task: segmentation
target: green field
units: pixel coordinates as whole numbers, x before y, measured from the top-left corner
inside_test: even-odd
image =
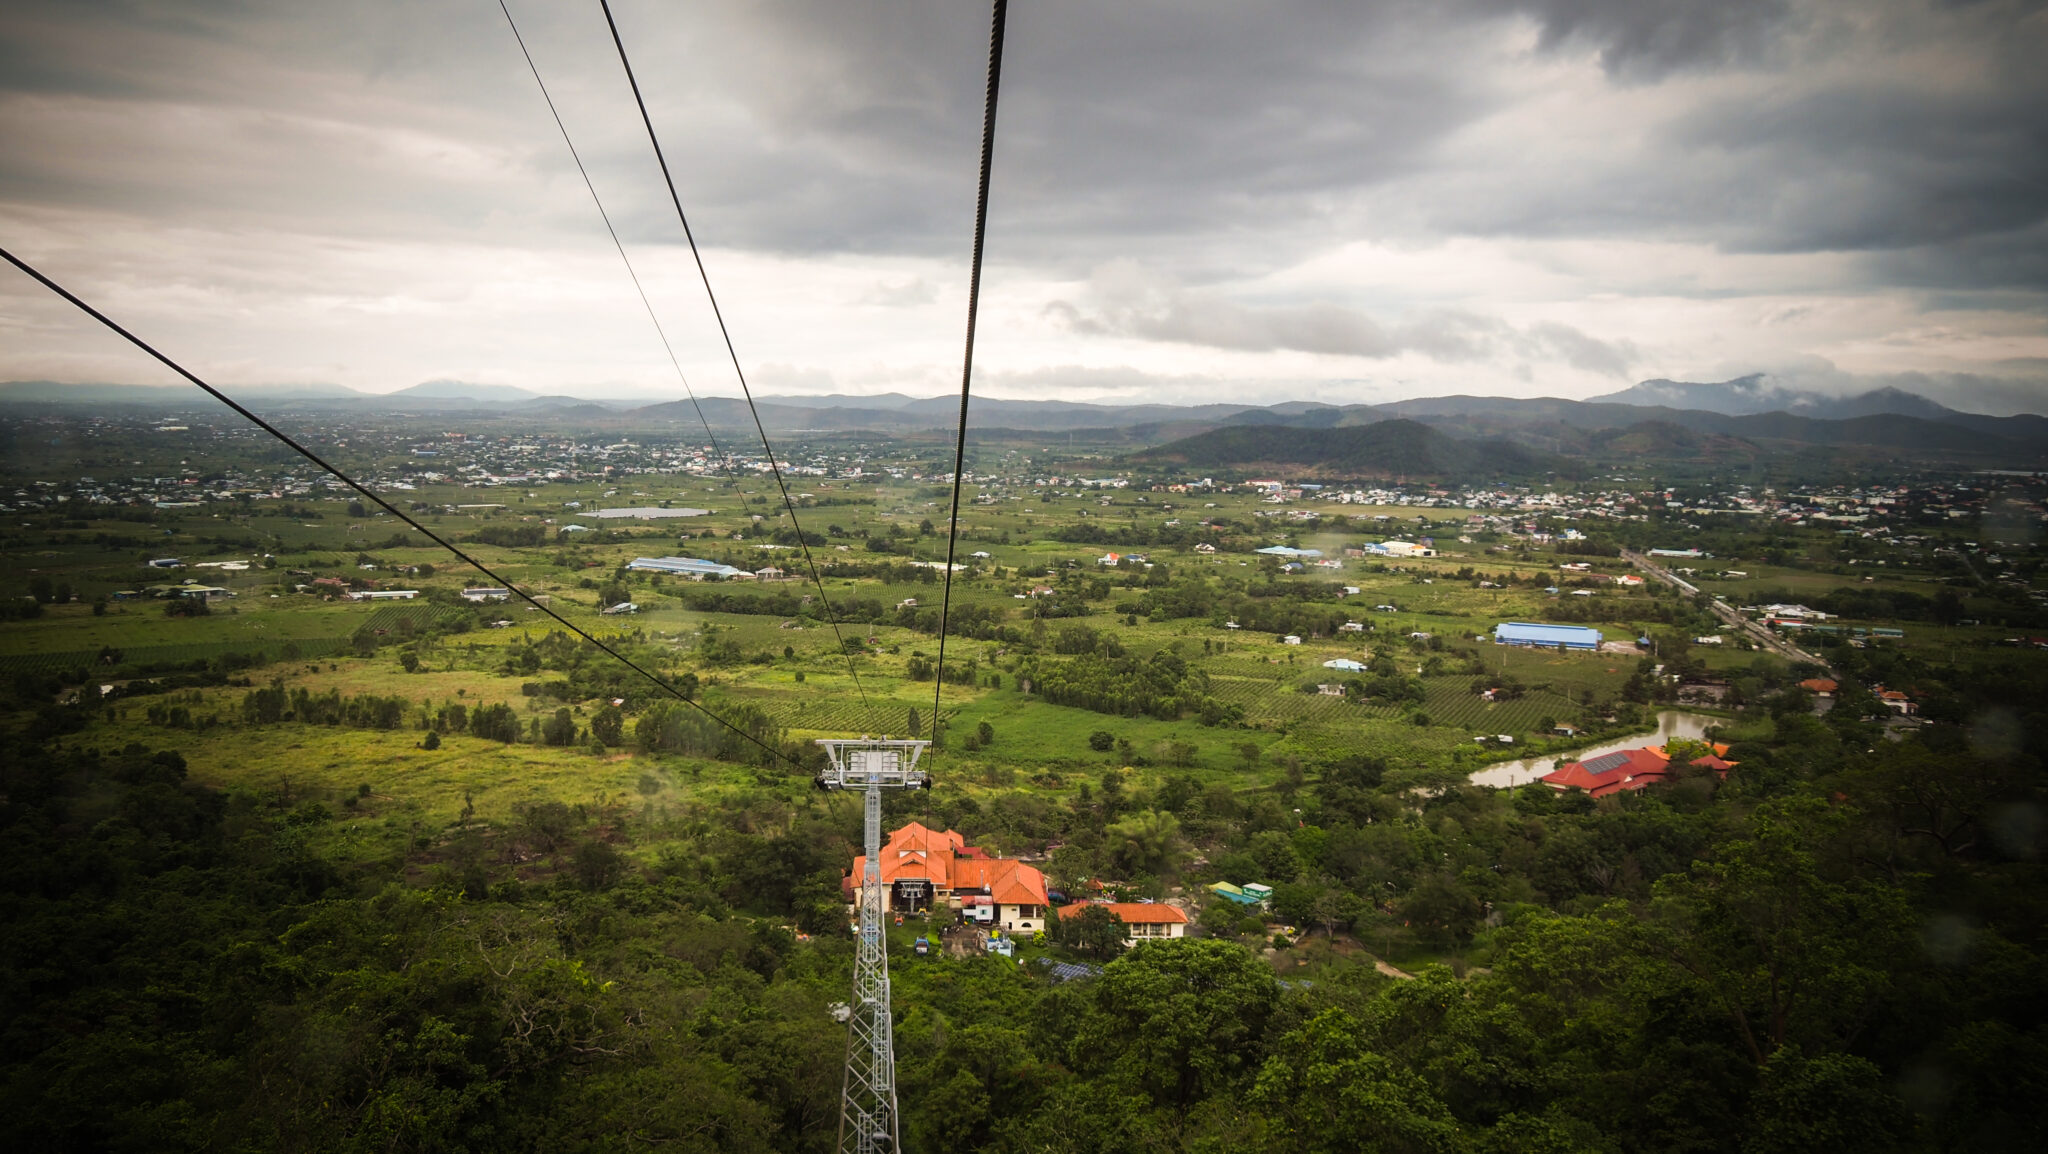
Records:
[[[1540,739],[1543,720],[1594,727],[1638,668],[1635,653],[1559,654],[1500,648],[1480,639],[1501,619],[1542,620],[1591,609],[1609,640],[1708,630],[1711,621],[1656,587],[1572,599],[1543,592],[1563,557],[1456,541],[1469,511],[1450,507],[1331,507],[1309,522],[1284,516],[1254,495],[1022,490],[967,487],[959,554],[988,553],[955,580],[955,610],[986,615],[998,637],[948,639],[948,662],[974,661],[983,685],[947,687],[942,712],[964,783],[1063,779],[1128,757],[1142,774],[1172,770],[1219,775],[1250,789],[1272,780],[1276,758],[1311,763],[1364,753],[1404,766],[1447,769],[1469,763],[1478,735]],[[937,637],[895,617],[898,604],[938,605],[937,573],[902,566],[943,556],[944,489],[885,477],[802,481],[797,512],[819,564],[841,568],[818,589],[795,548],[762,548],[791,525],[765,481],[648,475],[519,487],[424,484],[406,496],[420,518],[575,624],[624,647],[665,678],[695,677],[719,701],[757,705],[791,738],[907,731],[913,709],[929,732],[933,684],[907,675],[938,652]],[[332,496],[297,500],[288,516],[257,502],[160,514],[147,529],[114,519],[0,540],[24,572],[64,581],[78,600],[5,627],[0,672],[12,676],[93,675],[118,682],[142,669],[263,656],[268,663],[234,676],[316,693],[397,695],[430,712],[451,704],[510,703],[526,726],[566,707],[582,734],[602,702],[597,694],[564,702],[533,690],[569,676],[554,650],[543,668],[519,668],[522,657],[561,626],[522,603],[470,607],[452,594],[484,580],[380,514]],[[1137,661],[1171,649],[1233,718],[1220,724],[1055,705],[1018,688],[1019,664],[1072,624],[1087,625]],[[1286,541],[1337,556],[1365,540],[1435,533],[1440,556],[1387,562],[1345,558],[1340,569],[1283,577],[1253,549]],[[713,587],[619,571],[632,557],[673,553],[788,570],[786,580]],[[206,618],[171,618],[149,600],[111,602],[104,617],[89,611],[94,596],[188,578],[223,584],[236,594]],[[1221,628],[1227,616],[1298,603],[1369,627],[1283,646],[1272,632]],[[1418,680],[1411,704],[1323,695],[1314,686],[1349,680],[1322,662],[1387,658],[1397,676]],[[1771,588],[1818,596],[1846,582],[1835,574],[1744,559],[1748,580],[1700,583],[1733,598]],[[746,598],[828,598],[839,608],[879,605],[882,622],[830,621],[821,601],[772,614],[694,610],[686,600],[712,592]],[[598,522],[590,535],[560,534],[584,509],[619,502],[692,504],[714,513],[680,522]],[[199,751],[238,742],[240,686],[190,689],[217,727],[189,735]],[[316,575],[423,591],[421,600],[362,605],[293,592]],[[1057,535],[1148,534],[1214,520],[1217,553],[1195,553],[1190,540],[1139,546],[1062,542]],[[1198,586],[1217,609],[1196,616],[1124,614],[1152,591]],[[1903,647],[1984,645],[1994,632],[1914,627]],[[1733,646],[1693,651],[1702,669],[1741,678],[1758,655]],[[144,569],[150,556],[251,561],[249,571]],[[1094,560],[1107,550],[1145,553],[1156,568],[1101,569]],[[1521,695],[1489,703],[1474,688],[1484,678],[1512,678]],[[1872,585],[1923,591],[1939,588],[1919,575],[1885,572]],[[642,607],[634,616],[598,616],[601,598],[625,594]],[[960,749],[958,736],[985,722],[998,736],[986,750]],[[224,781],[249,772],[244,758],[200,757]],[[1044,586],[1075,616],[1033,621]],[[1127,742],[1107,755],[1088,746],[1097,731]],[[539,545],[503,544],[502,533],[534,533]],[[1248,744],[1264,752],[1253,765],[1238,750]],[[1009,462],[1031,448],[989,451]],[[841,641],[859,647],[850,669]],[[500,752],[517,763],[525,742]]]

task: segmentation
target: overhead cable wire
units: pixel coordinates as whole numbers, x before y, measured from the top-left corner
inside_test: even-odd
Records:
[[[949,521],[933,710],[933,731],[936,738],[940,716],[941,697],[946,675],[944,660],[964,466],[964,454],[972,375],[987,214],[1008,0],[994,0],[989,52],[967,314],[963,366]]]
[[[630,61],[608,0],[600,1],[616,49],[701,280],[737,378],[748,405],[773,476],[801,550],[840,648],[845,653],[848,667],[865,712],[873,712],[850,653],[846,653],[844,641],[821,576],[806,540],[785,480],[765,430],[699,250]]]
[[[10,251],[0,247],[0,257],[95,320],[346,485],[491,580],[510,591],[685,705],[690,706],[742,739],[801,770],[803,765],[687,696],[669,682],[635,662],[483,564],[246,407],[195,374]]]
[[[738,481],[730,457],[724,454],[690,385],[672,346],[587,170],[505,0],[498,0],[501,9],[574,162],[666,352],[707,435],[713,452],[723,463],[728,477]]]

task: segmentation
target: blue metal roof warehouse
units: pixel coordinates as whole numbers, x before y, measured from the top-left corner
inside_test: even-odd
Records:
[[[1498,624],[1493,632],[1496,644],[1550,647],[1561,646],[1574,649],[1597,650],[1602,641],[1600,630],[1588,627],[1517,622]]]
[[[626,566],[629,570],[658,572],[686,576],[699,580],[710,578],[722,579],[741,575],[744,571],[730,565],[701,559],[676,557],[650,558],[637,558]]]

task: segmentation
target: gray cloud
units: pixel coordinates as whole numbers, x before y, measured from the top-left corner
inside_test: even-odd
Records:
[[[1550,52],[1579,46],[1596,49],[1604,72],[1626,81],[1654,81],[1679,71],[1760,60],[1772,38],[1793,15],[1787,0],[1499,0],[1488,6],[1533,17],[1540,30],[1539,47]]]
[[[1577,43],[1600,44],[1608,71],[1638,75],[1619,53],[1630,44],[1670,46],[1658,76],[1741,61],[1748,70],[1698,89],[1696,98],[1661,104],[1608,147],[1547,152],[1539,139],[1527,154],[1500,154],[1483,185],[1438,181],[1430,221],[1443,231],[1554,238],[1604,236],[1695,241],[1738,253],[1871,253],[1864,275],[1869,284],[1946,285],[1982,277],[1995,284],[2047,288],[2048,249],[2039,227],[2048,217],[2048,77],[2038,63],[2048,52],[2048,22],[2024,17],[2036,5],[1999,0],[1961,6],[1904,2],[1852,9],[1838,4],[1595,4],[1572,0],[1531,0],[1504,5],[1538,17],[1541,43],[1556,51]],[[1708,22],[1731,21],[1725,36],[1678,21],[1656,34],[1654,21],[1683,9]]]
[[[1603,342],[1567,325],[1547,322],[1519,329],[1499,319],[1458,310],[1437,310],[1397,324],[1383,324],[1361,311],[1324,303],[1289,305],[1245,305],[1211,292],[1183,290],[1128,265],[1105,270],[1093,283],[1093,307],[1085,308],[1060,299],[1046,306],[1047,316],[1070,331],[1256,352],[1285,350],[1383,360],[1413,352],[1440,362],[1464,363],[1504,356],[1550,360],[1606,375],[1622,375],[1638,357],[1631,344]]]
[[[914,277],[907,280],[878,282],[862,297],[860,303],[877,307],[898,308],[929,304],[937,300],[937,287],[922,277]]]
[[[2036,0],[1373,0],[1126,0],[1044,0],[1013,10],[990,233],[991,300],[1012,283],[1076,280],[1122,261],[1156,271],[1162,285],[1087,295],[1052,308],[1068,333],[1247,351],[1293,350],[1382,360],[1404,354],[1501,373],[1531,361],[1609,377],[1630,371],[1664,334],[1614,332],[1572,310],[1593,296],[1770,297],[1780,346],[1819,315],[1801,311],[1820,265],[1843,299],[1895,295],[1952,328],[2005,333],[2048,312],[2048,33]],[[485,293],[435,277],[448,247],[538,285],[570,261],[609,258],[606,239],[495,7],[470,0],[267,2],[12,0],[0,39],[0,228],[89,277],[161,303],[166,324],[275,301],[274,337],[334,340],[276,373],[339,374],[356,356],[334,333],[365,314],[388,319],[430,295],[436,342],[463,332],[458,310]],[[839,290],[849,308],[914,310],[932,302],[930,262],[965,263],[988,16],[984,7],[926,0],[709,0],[688,5],[615,3],[699,238],[719,249],[794,258],[892,257],[873,291]],[[1652,241],[1732,253],[1853,255],[1731,283],[1696,267],[1560,272],[1546,299],[1482,285],[1384,305],[1384,287],[1319,301],[1258,295],[1267,275],[1357,243],[1415,252],[1471,241],[1556,244]],[[595,8],[517,0],[513,7],[627,243],[659,267],[681,240]],[[409,376],[486,370],[509,354],[477,335]],[[1531,303],[1577,323],[1513,326],[1497,318]],[[19,287],[0,287],[0,313],[31,313]],[[593,360],[567,336],[551,367]],[[493,331],[531,333],[545,305]],[[811,365],[816,351],[783,349],[763,358]],[[253,338],[235,345],[238,363],[261,361]]]
[[[2048,207],[2048,34],[2009,0],[1958,6],[1889,3],[1852,21],[1853,0],[1510,0],[1275,3],[1048,0],[1013,13],[990,254],[1075,272],[1123,256],[1201,276],[1267,268],[1345,236],[1461,233],[1546,236],[1678,235],[1744,251],[1890,250],[2027,227]],[[554,234],[595,228],[515,48],[490,6],[464,2],[127,6],[16,0],[0,53],[0,197],[190,220],[282,221],[316,211],[363,234],[486,233],[501,216],[542,214]],[[667,6],[625,0],[617,7],[684,194],[708,242],[781,252],[958,253],[969,226],[986,15],[978,6],[875,0]],[[1676,115],[1659,111],[1589,156],[1554,152],[1542,137],[1491,154],[1460,150],[1459,136],[1518,100],[1510,42],[1522,22],[1534,23],[1540,56],[1588,51],[1626,85],[1739,66],[1747,79],[1718,85]],[[588,9],[525,2],[514,6],[617,219],[642,244],[679,240],[601,24]],[[1824,68],[1852,56],[1868,67]]]

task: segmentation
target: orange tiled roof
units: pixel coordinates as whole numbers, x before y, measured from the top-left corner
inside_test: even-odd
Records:
[[[1059,908],[1061,916],[1071,916],[1090,906],[1104,907],[1126,924],[1185,924],[1189,920],[1184,912],[1175,907],[1159,903],[1117,902],[1083,902]]]
[[[1028,865],[1010,859],[990,859],[977,848],[965,846],[963,835],[951,830],[934,831],[914,821],[892,832],[880,855],[880,870],[885,886],[902,879],[925,880],[936,888],[962,892],[986,891],[998,904],[1043,905],[1049,904],[1042,872]],[[846,887],[857,885],[866,868],[866,855],[856,855]]]
[[[1049,901],[1042,872],[1032,867],[1010,859],[955,860],[951,886],[956,892],[985,889],[997,904],[1047,905]]]

